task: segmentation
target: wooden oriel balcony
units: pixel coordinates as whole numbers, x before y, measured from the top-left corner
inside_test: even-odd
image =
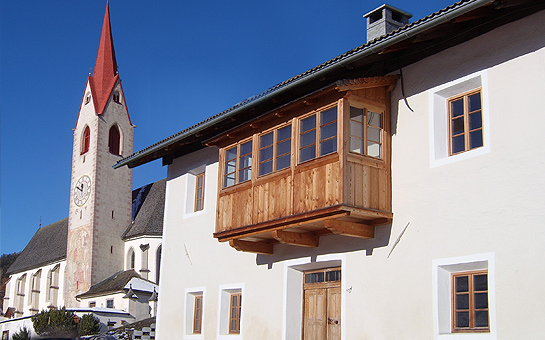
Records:
[[[220,174],[215,237],[221,242],[228,241],[236,250],[267,254],[272,254],[275,244],[281,243],[307,247],[318,247],[320,236],[328,234],[337,234],[361,238],[373,238],[375,226],[390,223],[394,215],[391,211],[390,128],[389,94],[397,77],[376,77],[339,82],[320,93],[305,98],[283,109],[266,115],[209,143],[220,146]],[[321,113],[336,108],[337,121],[322,124],[318,121],[315,134],[320,135],[323,127],[328,124],[337,124],[330,127],[330,131],[336,128],[336,140],[330,142],[330,147],[335,150],[320,157],[318,145],[316,157],[301,162],[303,137],[304,119],[315,114],[317,118]],[[291,131],[291,155],[288,167],[259,176],[260,156],[263,149],[260,138],[279,126]],[[237,150],[236,157],[251,164],[251,171],[239,169],[238,162],[235,171],[246,171],[250,179],[227,185],[228,167],[236,161],[228,161],[232,154]],[[235,148],[242,143],[253,151],[242,156],[242,149]],[[357,129],[365,131],[360,139]],[[381,124],[381,129],[374,128],[372,124]],[[321,137],[317,137],[316,145],[321,143]]]

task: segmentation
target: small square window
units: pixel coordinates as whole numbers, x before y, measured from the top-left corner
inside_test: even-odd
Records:
[[[107,306],[105,307],[113,309],[114,307],[114,300],[112,299],[110,299],[106,301]]]
[[[450,156],[484,146],[483,131],[482,104],[481,97],[481,89],[448,99],[449,128]]]
[[[488,291],[488,273],[485,269],[484,271],[465,272],[452,274],[452,332],[466,332],[470,331],[477,332],[489,332],[489,314]]]

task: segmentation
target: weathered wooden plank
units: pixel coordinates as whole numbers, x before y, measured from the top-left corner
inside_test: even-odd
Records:
[[[271,243],[263,242],[257,242],[238,240],[230,240],[229,242],[230,246],[234,248],[239,251],[249,252],[268,255],[273,254],[274,247]]]
[[[339,220],[330,219],[325,221],[325,227],[333,233],[343,235],[362,238],[374,238],[374,226],[364,224],[345,221]]]
[[[280,230],[276,230],[272,232],[273,237],[280,242],[286,244],[301,246],[312,247],[318,247],[319,243],[319,237],[310,233],[301,233],[291,232]]]

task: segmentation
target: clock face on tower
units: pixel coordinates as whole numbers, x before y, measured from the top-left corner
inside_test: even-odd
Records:
[[[87,201],[90,195],[91,189],[91,182],[90,178],[86,175],[82,175],[77,181],[74,188],[74,203],[78,206],[83,206]]]

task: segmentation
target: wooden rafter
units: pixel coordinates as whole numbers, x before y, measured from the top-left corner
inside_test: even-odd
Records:
[[[300,246],[311,247],[318,247],[319,243],[319,237],[310,233],[301,233],[278,230],[272,232],[273,237],[281,243]]]
[[[234,248],[239,251],[249,252],[268,255],[273,254],[273,244],[265,242],[258,242],[239,240],[230,240],[229,242],[230,246]]]
[[[349,236],[363,238],[374,238],[374,226],[361,223],[357,223],[339,220],[330,219],[325,221],[325,227],[333,233],[336,234]]]

